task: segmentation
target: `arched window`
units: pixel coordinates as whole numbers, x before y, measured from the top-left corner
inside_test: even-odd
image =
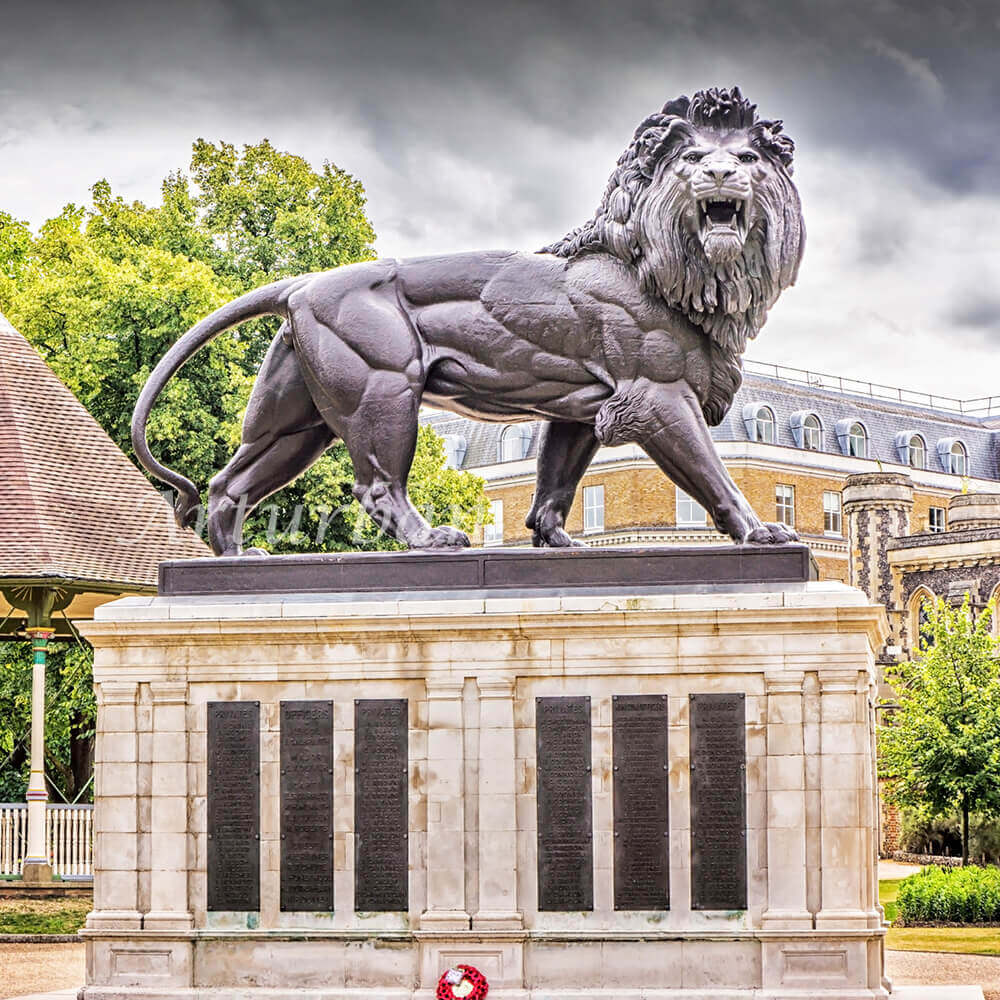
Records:
[[[789,427],[795,445],[801,449],[818,451],[822,450],[822,443],[823,426],[818,415],[814,411],[800,410],[792,413],[789,418]]]
[[[998,585],[992,596],[992,600],[994,607],[992,618],[992,633],[994,637],[1000,638],[1000,585]]]
[[[922,649],[934,641],[923,635],[923,627],[929,620],[928,604],[934,602],[935,597],[926,587],[921,587],[912,596],[909,603],[910,642],[910,652],[914,657]]]
[[[763,404],[754,402],[743,406],[743,420],[749,440],[753,441],[772,444],[777,443],[777,426],[773,409]]]
[[[454,469],[460,469],[464,461],[467,450],[467,441],[465,437],[461,435],[448,434],[443,436],[443,440],[445,451],[445,459],[447,467]]]
[[[756,414],[756,439],[763,443],[775,443],[776,439],[776,425],[773,411],[767,407],[761,407]]]
[[[912,436],[909,440],[909,459],[908,463],[911,468],[918,469],[926,469],[926,445],[922,437],[918,434]]]
[[[964,445],[959,441],[955,441],[952,445],[950,451],[950,473],[964,476],[967,475],[968,465],[967,453]]]
[[[851,426],[848,433],[848,455],[855,457],[866,458],[868,450],[868,438],[867,433],[863,425],[859,422],[854,422]]]
[[[814,414],[808,414],[803,422],[803,449],[821,451],[822,441],[822,427],[818,417]]]
[[[968,453],[964,443],[957,439],[944,438],[937,441],[937,451],[942,469],[946,472],[963,476],[968,475],[969,468]]]
[[[532,426],[527,424],[505,426],[500,438],[498,452],[498,461],[503,462],[515,461],[523,459],[527,456],[532,437]]]

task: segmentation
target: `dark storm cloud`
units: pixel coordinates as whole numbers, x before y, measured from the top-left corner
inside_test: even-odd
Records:
[[[994,0],[934,4],[888,0],[600,0],[516,2],[232,0],[69,2],[3,0],[0,10],[0,208],[38,223],[66,201],[85,201],[86,187],[103,174],[126,196],[156,199],[158,178],[185,163],[194,137],[252,143],[264,137],[317,163],[327,157],[364,181],[380,253],[399,255],[499,246],[533,250],[587,219],[635,125],[669,98],[707,86],[739,84],[767,117],[780,117],[797,143],[796,172],[810,234],[799,285],[780,302],[753,351],[768,359],[903,384],[909,379],[940,391],[983,395],[982,373],[995,369],[995,353],[960,357],[950,348],[958,324],[995,334],[1000,302],[939,291],[966,287],[971,266],[988,275],[973,288],[1000,286],[1000,128],[999,18]]]
[[[934,5],[889,2],[735,3],[718,0],[623,3],[358,3],[183,0],[169,3],[6,3],[5,28],[10,39],[0,72],[0,90],[16,90],[28,75],[41,94],[74,104],[98,98],[119,114],[156,112],[155,100],[239,104],[291,113],[326,103],[365,124],[385,161],[398,163],[415,141],[466,143],[485,156],[491,144],[515,142],[510,126],[531,120],[557,136],[615,125],[622,145],[627,138],[621,127],[683,89],[738,80],[766,113],[784,116],[800,141],[857,148],[862,156],[905,155],[938,184],[963,189],[994,182],[1000,162],[1000,140],[995,127],[1000,88],[995,62],[1000,30],[993,0]]]
[[[950,320],[958,326],[982,331],[994,346],[1000,347],[1000,294],[991,290],[975,290],[964,295],[952,305],[950,312]]]

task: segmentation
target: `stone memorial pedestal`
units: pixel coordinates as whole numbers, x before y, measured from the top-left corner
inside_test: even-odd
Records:
[[[877,900],[872,651],[883,641],[884,613],[851,587],[810,581],[808,552],[793,545],[783,549],[632,550],[623,554],[483,551],[458,556],[400,555],[202,562],[163,567],[160,597],[126,599],[100,608],[85,633],[94,646],[98,704],[95,907],[87,922],[87,1000],[116,997],[161,1000],[200,997],[432,1000],[442,973],[464,963],[488,979],[490,1000],[694,1000],[888,997],[883,977],[883,920]]]

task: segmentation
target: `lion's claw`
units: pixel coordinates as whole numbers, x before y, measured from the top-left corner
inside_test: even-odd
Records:
[[[437,549],[470,547],[471,542],[467,534],[449,525],[429,529],[426,536],[411,544],[413,548]]]
[[[538,547],[551,547],[555,548],[572,547],[587,547],[585,543],[574,539],[560,527],[554,527],[544,532],[536,530],[533,535],[533,546]]]
[[[791,542],[798,541],[799,537],[794,529],[782,523],[763,523],[751,531],[745,540],[750,543],[761,544],[785,544]]]

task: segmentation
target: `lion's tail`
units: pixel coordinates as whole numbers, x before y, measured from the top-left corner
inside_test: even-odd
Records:
[[[131,435],[134,450],[143,467],[154,476],[176,489],[175,516],[180,526],[191,526],[200,500],[198,489],[190,480],[159,463],[150,452],[146,436],[147,421],[155,401],[169,380],[197,351],[223,332],[243,322],[266,315],[286,316],[288,295],[305,279],[296,277],[269,284],[248,293],[222,307],[195,325],[172,346],[155,367],[139,395],[132,418]]]

